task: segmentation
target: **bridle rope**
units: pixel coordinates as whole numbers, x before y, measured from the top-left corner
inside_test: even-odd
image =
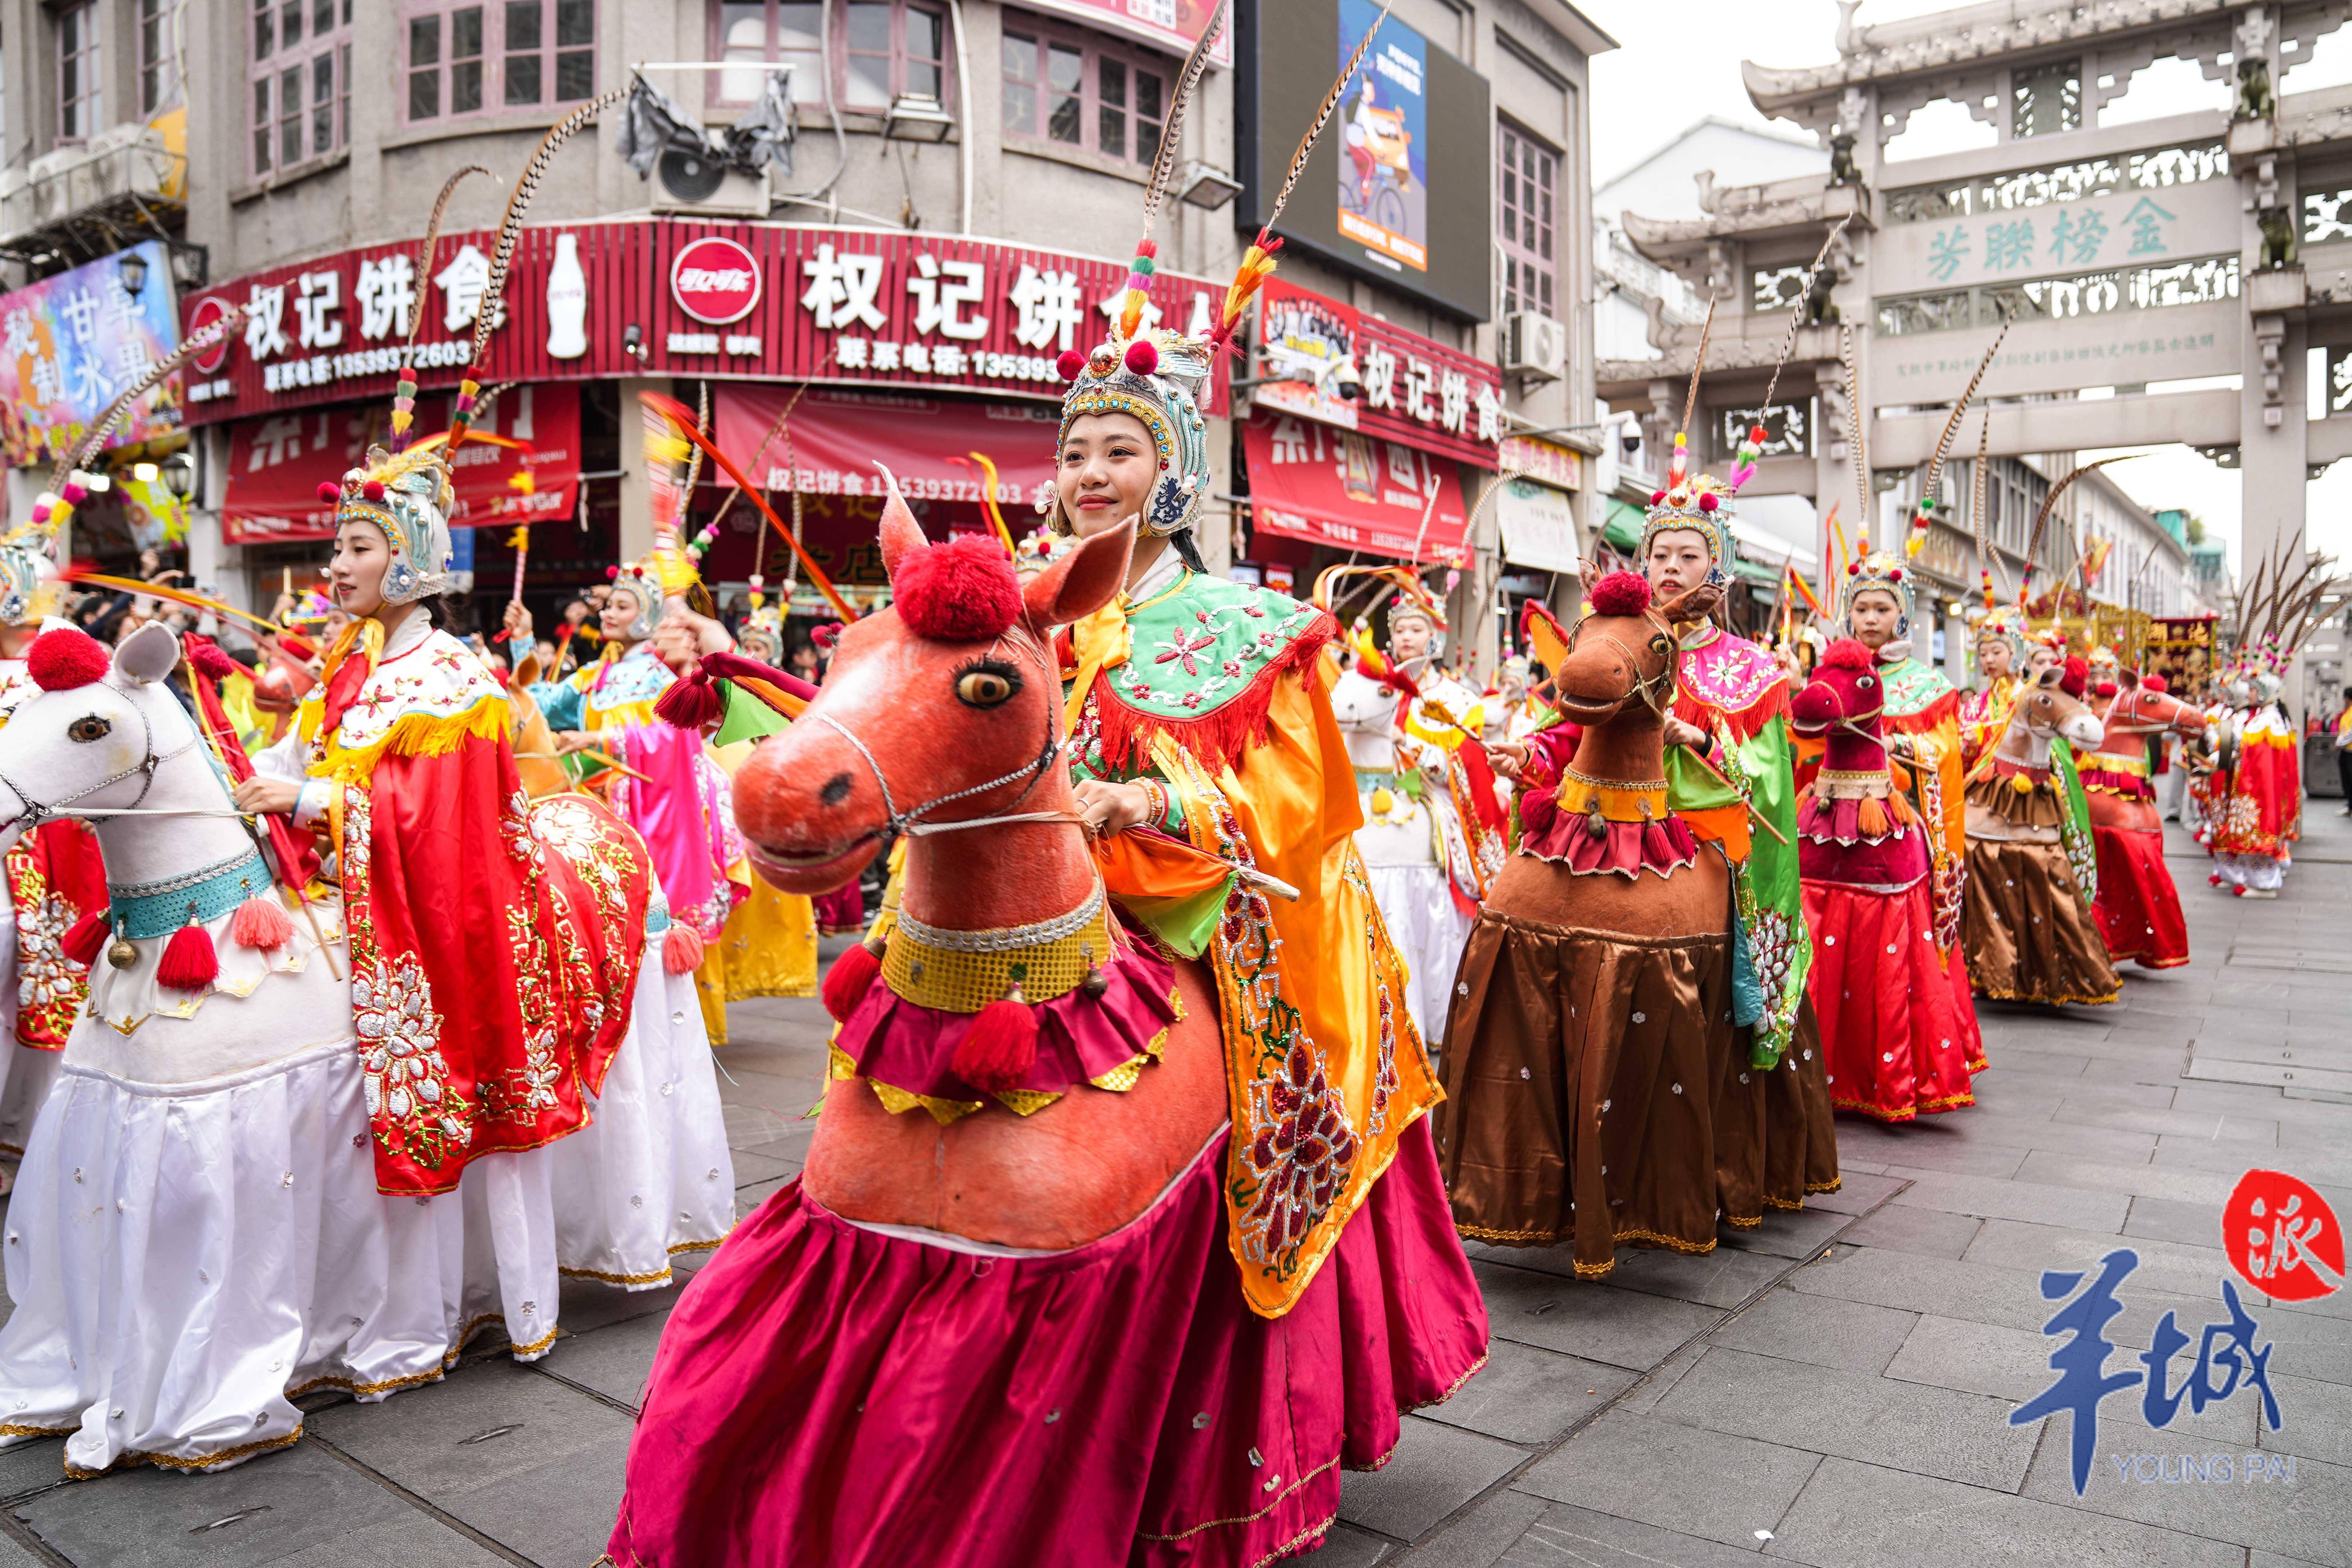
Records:
[[[157,771],[163,764],[195,748],[201,742],[201,733],[193,733],[185,742],[167,752],[155,752],[153,726],[142,705],[130,693],[108,679],[100,683],[121,697],[141,720],[143,739],[142,758],[131,766],[55,801],[41,803],[5,771],[0,771],[0,783],[16,795],[26,807],[10,824],[20,830],[27,830],[45,821],[61,818],[89,818],[132,815],[242,815],[233,811],[223,813],[215,808],[185,811],[164,808],[142,811],[142,803],[152,790]],[[135,775],[142,775],[139,794],[130,806],[120,808],[90,808],[69,812],[63,808]]]

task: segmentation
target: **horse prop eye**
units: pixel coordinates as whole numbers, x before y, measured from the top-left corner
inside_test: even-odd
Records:
[[[993,661],[984,661],[961,670],[956,680],[955,696],[965,705],[983,710],[997,707],[1009,700],[1021,688],[1020,677],[1011,667]]]
[[[111,724],[108,719],[96,715],[87,715],[73,721],[68,728],[68,738],[77,742],[86,743],[97,742],[110,733]]]
[[[1650,647],[1653,651],[1661,655],[1671,657],[1675,648],[1673,639],[1664,634],[1654,634],[1650,640]]]
[[[1873,689],[1876,684],[1874,678],[1865,675],[1857,678],[1856,684],[1859,689],[1866,690]]]

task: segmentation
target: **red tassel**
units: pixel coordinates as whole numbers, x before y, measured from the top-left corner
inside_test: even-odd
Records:
[[[1038,1026],[1034,1011],[1024,1001],[1016,984],[1008,997],[987,1005],[978,1013],[950,1058],[955,1075],[984,1092],[994,1093],[1017,1088],[1034,1066]]]
[[[105,944],[110,934],[110,925],[106,911],[93,911],[81,916],[61,940],[61,950],[71,962],[86,969],[94,962]]]
[[[240,903],[233,916],[228,934],[238,946],[268,953],[286,945],[292,936],[294,929],[289,916],[276,898],[256,895]]]
[[[691,926],[682,923],[672,923],[664,942],[664,968],[667,973],[675,975],[691,973],[699,967],[705,956],[705,944],[699,933]]]
[[[173,932],[164,951],[156,973],[157,984],[170,989],[198,993],[209,987],[219,975],[218,957],[212,938],[203,925],[193,921]]]
[[[825,975],[821,989],[821,999],[828,1014],[838,1022],[845,1022],[880,973],[880,958],[863,942],[842,953]]]
[[[666,723],[683,731],[697,732],[722,717],[725,710],[723,698],[707,672],[698,668],[693,673],[673,682],[661,693],[655,705],[656,716]]]
[[[1559,808],[1556,795],[1550,787],[1524,787],[1518,798],[1518,808],[1523,835],[1527,838],[1541,838],[1551,831],[1555,824]]]

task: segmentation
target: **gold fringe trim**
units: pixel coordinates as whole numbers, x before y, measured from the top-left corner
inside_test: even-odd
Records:
[[[672,1257],[686,1253],[714,1250],[722,1246],[728,1237],[722,1236],[716,1238],[678,1243],[671,1245],[667,1250]]]
[[[441,1381],[445,1374],[445,1368],[436,1368],[430,1371],[380,1381],[362,1383],[337,1375],[323,1375],[287,1390],[284,1396],[290,1401],[322,1388],[338,1388],[357,1397],[364,1397]]]
[[[1298,1477],[1265,1507],[1250,1514],[1206,1521],[1177,1533],[1165,1535],[1138,1531],[1137,1540],[1165,1542],[1181,1541],[1212,1529],[1253,1522],[1266,1516],[1300,1489],[1339,1464],[1339,1457],[1335,1457],[1324,1464]],[[1328,1528],[1328,1521],[1319,1528]]]
[[[1718,1215],[1720,1223],[1743,1230],[1759,1228],[1762,1223],[1760,1212],[1758,1215],[1748,1217],[1738,1217],[1726,1214]],[[1765,1198],[1761,1201],[1768,1205],[1772,1205],[1772,1199]]]
[[[1332,1525],[1338,1521],[1339,1516],[1336,1511],[1320,1522],[1309,1527],[1254,1564],[1251,1568],[1271,1568],[1272,1564],[1292,1556],[1302,1544],[1328,1531]]]
[[[673,1271],[667,1266],[655,1272],[636,1274],[621,1274],[559,1265],[559,1274],[564,1278],[584,1279],[624,1287],[668,1283],[673,1278]]]
[[[518,1357],[532,1356],[542,1352],[551,1346],[560,1334],[560,1329],[551,1327],[543,1337],[527,1344],[515,1344],[511,1346],[511,1353]]]
[[[79,1430],[79,1426],[48,1427],[13,1423],[0,1423],[0,1436],[35,1437],[68,1436]]]
[[[263,1452],[289,1447],[300,1439],[304,1429],[299,1425],[293,1431],[278,1437],[258,1439],[204,1456],[189,1458],[141,1451],[128,1451],[108,1467],[97,1469],[85,1468],[68,1461],[64,1464],[65,1475],[73,1479],[90,1479],[112,1471],[149,1466],[191,1472],[213,1469]]]
[[[2120,998],[2120,979],[2116,990],[2103,995],[2070,994],[2053,996],[1976,987],[1978,994],[1988,999],[2042,1004],[2051,1005],[2097,1005],[2112,1004]]]
[[[346,784],[363,783],[378,762],[387,752],[407,756],[440,755],[457,751],[470,739],[497,740],[506,736],[509,713],[506,695],[494,689],[462,712],[445,716],[409,714],[396,721],[382,738],[365,747],[348,750],[331,741],[326,757],[311,769],[311,776]]]

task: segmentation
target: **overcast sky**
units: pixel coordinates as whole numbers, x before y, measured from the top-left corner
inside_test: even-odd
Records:
[[[1591,68],[1592,164],[1596,184],[1603,184],[1694,121],[1707,116],[1792,132],[1790,121],[1767,122],[1747,98],[1739,69],[1742,59],[1790,68],[1832,61],[1838,9],[1832,0],[1577,0],[1581,9],[1621,43],[1620,49],[1594,59]],[[2239,474],[2215,466],[2188,448],[2168,446],[2105,470],[2125,490],[2151,510],[2179,505],[2200,515],[2230,542],[2234,560],[2240,513]],[[2204,82],[2186,62],[2168,62],[2135,79],[2133,93],[2111,107],[2103,121],[2148,118],[2203,101],[2226,102],[2224,88]],[[2310,487],[2308,510],[2315,544],[2352,558],[2352,462],[2347,462]],[[1990,142],[1992,132],[1949,105],[1916,115],[1895,156],[1918,156]],[[2282,89],[2296,92],[2352,80],[2352,27],[2321,40],[2309,61],[2288,74]],[[1950,9],[1940,0],[1868,0],[1856,16],[1861,26]],[[1740,184],[1738,171],[1724,170],[1721,184]]]

